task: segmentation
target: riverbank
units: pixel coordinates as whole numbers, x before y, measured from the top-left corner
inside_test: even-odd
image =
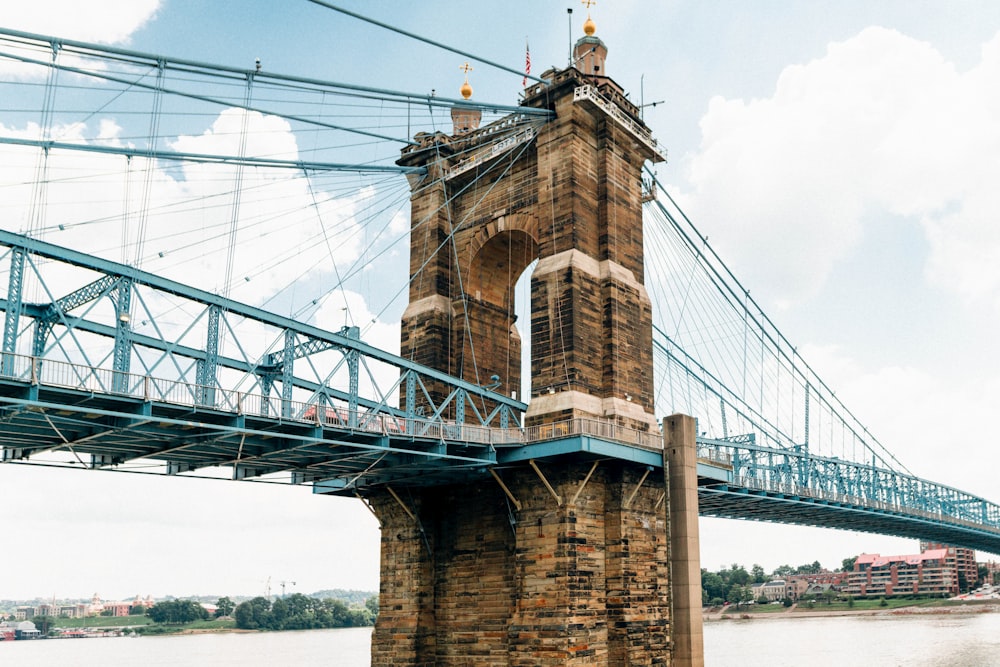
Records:
[[[896,600],[892,606],[868,608],[852,608],[841,605],[832,605],[828,610],[817,604],[811,608],[803,605],[794,605],[776,610],[758,611],[751,607],[739,610],[726,607],[719,609],[707,609],[703,614],[703,620],[707,622],[734,620],[755,620],[836,617],[890,616],[965,614],[1000,613],[1000,603],[992,601],[986,602],[956,602],[948,600],[913,601],[902,601]]]

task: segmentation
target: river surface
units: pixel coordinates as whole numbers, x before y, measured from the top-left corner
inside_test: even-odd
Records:
[[[742,667],[827,667],[1000,667],[1000,613],[966,614],[733,620],[705,623],[706,666],[711,667],[735,665]],[[368,667],[371,628],[269,633],[230,633],[138,638],[104,638],[0,642],[0,665],[14,667],[44,667],[59,666],[90,667],[203,665],[217,667],[271,667],[277,665],[313,667]]]

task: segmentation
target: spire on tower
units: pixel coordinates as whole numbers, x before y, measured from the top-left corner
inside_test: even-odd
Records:
[[[596,0],[581,0],[581,3],[587,8],[588,12],[587,18],[583,25],[584,34],[588,36],[593,36],[596,31],[596,25],[590,15],[590,7],[596,5]]]
[[[460,93],[464,99],[468,99],[472,96],[473,90],[468,80],[468,72],[473,70],[473,67],[466,61],[459,69],[463,70],[465,74],[464,82],[460,89]]]
[[[478,108],[471,106],[456,105],[452,108],[451,112],[454,128],[452,133],[456,135],[466,133],[478,128],[481,121],[482,111]],[[464,82],[460,88],[460,94],[464,100],[469,100],[473,93],[473,89],[468,80],[468,73],[474,69],[467,61],[459,67],[465,74]]]
[[[584,36],[577,41],[573,52],[574,59],[571,64],[584,74],[592,76],[607,76],[604,70],[604,65],[607,53],[607,48],[600,38],[596,37],[596,25],[590,15],[590,8],[596,4],[596,0],[580,0],[588,10],[587,18],[583,25]]]

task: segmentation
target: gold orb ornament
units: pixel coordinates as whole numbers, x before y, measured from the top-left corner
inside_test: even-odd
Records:
[[[465,80],[460,89],[460,93],[463,98],[467,100],[470,99],[473,93],[473,89],[468,81],[468,72],[473,69],[467,61],[459,68],[465,72]]]
[[[581,0],[581,3],[585,5],[588,11],[588,15],[583,27],[584,32],[586,36],[593,36],[596,31],[596,25],[592,19],[591,19],[589,11],[592,6],[596,4],[595,0]]]

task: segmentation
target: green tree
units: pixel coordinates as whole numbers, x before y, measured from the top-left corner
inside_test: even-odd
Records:
[[[267,629],[271,623],[271,605],[270,601],[263,597],[256,597],[248,601],[242,602],[236,606],[234,612],[237,628],[244,629]]]
[[[767,581],[766,577],[765,572],[762,566],[758,564],[754,564],[752,567],[750,572],[753,582],[758,584],[763,583]]]
[[[371,612],[373,619],[377,618],[379,611],[379,598],[376,594],[375,596],[370,597],[365,600],[365,607]]]
[[[54,621],[53,617],[45,615],[47,616],[36,616],[31,619],[37,629],[43,636],[49,634],[54,625]]]
[[[155,604],[147,610],[147,614],[155,623],[166,624],[180,624],[207,619],[210,614],[195,600],[166,600]]]
[[[227,595],[218,599],[216,603],[217,609],[215,613],[215,617],[229,616],[235,611],[235,604]]]
[[[822,596],[828,605],[831,605],[838,595],[836,591],[830,588],[822,592]]]
[[[750,575],[743,566],[733,563],[730,568],[728,580],[730,584],[735,583],[744,586],[749,583],[751,578]]]
[[[857,559],[857,556],[842,559],[842,564],[841,571],[845,572],[849,572],[853,571]]]
[[[727,596],[727,600],[738,608],[753,599],[752,589],[750,587],[734,583],[730,588]]]
[[[717,598],[725,599],[727,591],[726,583],[720,574],[709,572],[703,569],[702,572],[702,581],[703,599],[708,598],[709,600]]]
[[[795,573],[800,574],[816,574],[822,571],[822,567],[818,560],[813,562],[814,563],[802,565],[797,568]]]
[[[780,578],[784,578],[788,576],[796,573],[796,570],[789,565],[785,564],[778,567],[773,571],[773,575]]]

